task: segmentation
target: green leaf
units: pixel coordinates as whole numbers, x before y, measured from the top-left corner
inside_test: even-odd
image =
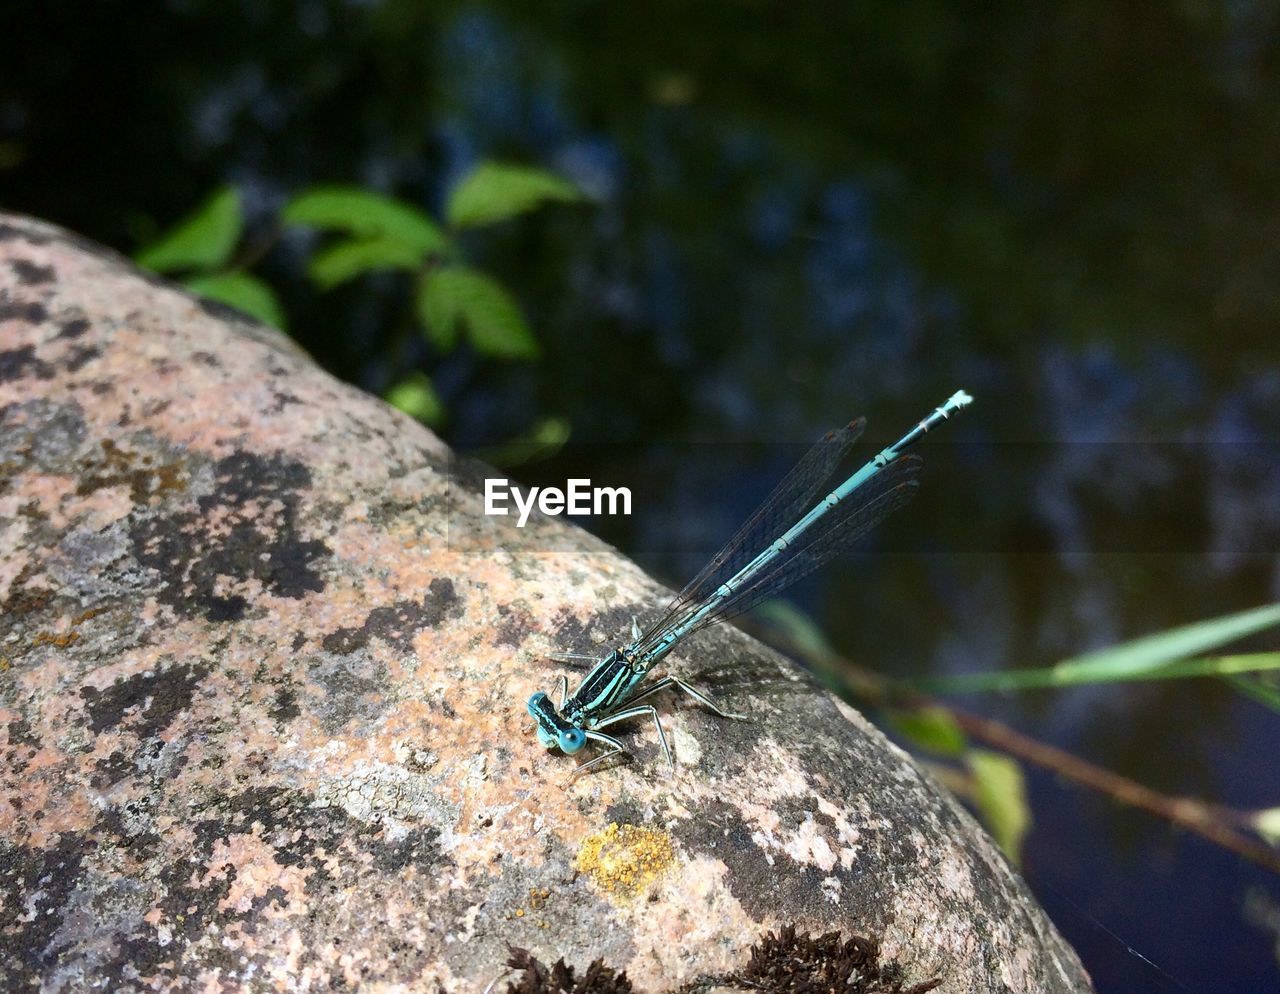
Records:
[[[938,691],[1014,690],[1036,687],[1054,687],[1113,682],[1237,674],[1280,668],[1280,653],[1260,653],[1188,659],[1194,655],[1280,625],[1280,604],[1269,605],[1151,635],[1118,646],[1063,661],[1048,669],[1019,670],[907,681],[911,686]]]
[[[239,193],[234,187],[226,187],[219,190],[197,210],[156,241],[140,250],[134,258],[140,266],[165,273],[183,270],[211,271],[226,265],[242,233],[243,221]]]
[[[1272,845],[1280,848],[1280,808],[1273,808],[1257,812],[1251,817],[1251,823],[1254,831]]]
[[[1006,755],[974,748],[967,755],[967,763],[974,781],[974,803],[982,820],[1006,855],[1015,864],[1020,863],[1022,843],[1031,824],[1031,817],[1022,770],[1016,761]]]
[[[535,168],[489,162],[481,164],[463,178],[451,192],[446,206],[445,219],[455,229],[464,229],[503,221],[532,210],[549,201],[574,202],[584,199],[582,192],[570,182],[550,172]]]
[[[485,355],[509,359],[527,359],[537,356],[537,345],[515,302],[495,280],[473,269],[461,266],[448,266],[434,269],[428,274],[418,294],[418,312],[432,341],[443,350],[451,349],[456,341],[459,328],[465,329],[468,339],[476,350]]]
[[[447,253],[450,249],[449,239],[427,215],[408,203],[357,187],[343,186],[325,186],[303,191],[286,206],[282,215],[284,221],[289,224],[347,232],[359,238],[392,240],[416,250],[421,258],[431,253]]]
[[[229,305],[269,325],[285,331],[286,323],[283,311],[275,292],[264,281],[241,271],[194,277],[183,282],[186,287],[196,293]]]
[[[423,263],[423,253],[418,249],[390,236],[340,242],[318,252],[307,267],[312,280],[324,291],[369,272],[390,269],[415,270]]]
[[[889,711],[886,716],[889,725],[915,746],[929,752],[954,758],[963,754],[967,746],[966,736],[949,711],[939,706],[928,706],[906,711]]]
[[[1134,640],[1119,646],[1060,662],[1055,668],[1063,682],[1075,683],[1092,682],[1098,678],[1107,679],[1128,678],[1157,669],[1168,663],[1208,651],[1280,624],[1280,604],[1273,604],[1206,621],[1195,623]]]
[[[420,372],[415,372],[389,389],[384,398],[393,406],[419,420],[433,426],[442,423],[444,416],[444,408],[428,377]]]

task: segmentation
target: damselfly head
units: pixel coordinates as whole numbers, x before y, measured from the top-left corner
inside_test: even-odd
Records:
[[[568,755],[581,750],[586,742],[585,732],[561,718],[545,692],[536,692],[528,699],[527,710],[535,721],[538,740],[546,748],[559,748]]]

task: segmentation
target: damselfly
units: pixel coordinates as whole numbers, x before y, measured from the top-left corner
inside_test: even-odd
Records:
[[[592,740],[609,750],[574,769],[576,775],[627,751],[620,741],[602,730],[631,718],[651,717],[668,763],[674,765],[667,738],[655,707],[640,702],[674,686],[720,717],[740,719],[679,678],[667,675],[641,690],[643,679],[686,636],[745,611],[811,572],[848,547],[909,500],[918,486],[919,456],[902,454],[919,438],[973,400],[965,391],[958,391],[894,444],[884,449],[823,498],[817,498],[865,427],[863,418],[825,436],[801,460],[726,545],[678,595],[661,618],[643,630],[633,618],[630,643],[615,648],[599,659],[571,696],[565,675],[559,679],[560,705],[556,707],[545,692],[534,693],[526,704],[542,744],[574,755]],[[572,653],[552,653],[552,658],[590,660],[595,658]]]

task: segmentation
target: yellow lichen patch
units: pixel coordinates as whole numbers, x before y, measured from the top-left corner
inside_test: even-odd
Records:
[[[525,907],[516,907],[513,912],[508,913],[506,917],[508,921],[515,919],[523,919],[545,908],[551,895],[551,891],[546,888],[535,888],[529,888],[528,897],[529,910],[527,912]],[[547,928],[548,924],[544,919],[539,919],[534,922],[538,928]]]
[[[675,860],[675,851],[669,834],[656,829],[611,823],[606,829],[590,836],[584,841],[577,858],[577,869],[590,875],[601,888],[616,897],[635,897],[645,891]]]
[[[61,648],[66,648],[79,640],[79,634],[75,631],[62,634],[57,634],[46,632],[39,632],[31,641],[32,646],[52,645]]]
[[[30,641],[31,647],[38,647],[48,645],[60,648],[66,648],[78,642],[80,638],[79,633],[73,630],[60,633],[43,631],[37,633]],[[105,612],[105,608],[96,608],[85,611],[70,620],[70,628],[74,629],[88,620]]]

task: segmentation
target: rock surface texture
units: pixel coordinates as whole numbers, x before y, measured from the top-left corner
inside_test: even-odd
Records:
[[[944,993],[1089,991],[1081,965],[986,837],[952,799],[857,714],[833,701],[788,663],[730,627],[700,635],[670,666],[753,720],[726,722],[675,696],[657,700],[678,761],[669,774],[648,722],[621,730],[636,760],[565,784],[574,760],[539,747],[523,702],[563,670],[539,655],[551,646],[587,652],[654,612],[668,595],[633,565],[583,532],[544,518],[517,532],[482,516],[476,468],[458,474],[447,448],[417,423],[322,372],[280,335],[138,272],[120,258],[43,223],[0,214],[0,990],[11,991],[480,991],[503,972],[509,944],[582,968],[598,956],[644,991],[706,990],[738,968],[765,927],[875,935],[907,985],[939,977]]]

